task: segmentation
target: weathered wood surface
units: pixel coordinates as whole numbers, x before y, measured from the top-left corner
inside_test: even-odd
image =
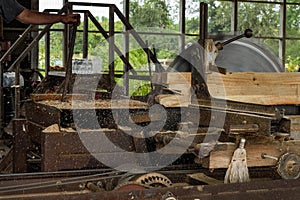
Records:
[[[31,97],[32,100],[37,101],[49,101],[54,100],[61,101],[62,97],[62,94],[32,94]],[[67,94],[66,97],[66,101],[71,101],[73,99],[87,101],[92,99],[92,96],[87,94]]]
[[[38,104],[57,108],[58,109],[148,109],[148,104],[140,101],[128,99],[112,99],[96,100],[92,101],[74,100],[67,102],[62,102],[58,100],[52,100],[38,101]]]
[[[300,152],[300,141],[291,141],[281,142],[276,141],[266,144],[246,144],[245,147],[247,155],[247,163],[248,167],[274,166],[277,164],[277,160],[266,158],[262,158],[262,154],[266,154],[278,158],[282,155],[287,152]],[[222,143],[222,148],[214,150],[210,153],[209,160],[207,164],[206,162],[203,166],[211,169],[226,168],[228,167],[232,157],[234,150],[238,147],[232,143]],[[226,148],[223,148],[225,144]]]

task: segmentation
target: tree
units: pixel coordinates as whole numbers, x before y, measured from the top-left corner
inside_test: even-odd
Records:
[[[130,2],[130,23],[135,27],[155,27],[164,28],[168,26],[172,23],[170,19],[169,8],[165,0],[146,0],[142,1],[138,0],[134,0]]]

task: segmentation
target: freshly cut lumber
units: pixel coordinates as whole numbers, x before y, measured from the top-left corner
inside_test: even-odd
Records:
[[[300,104],[300,73],[263,73],[245,72],[241,72],[222,74],[212,72],[214,73],[207,74],[207,83],[210,94],[212,97],[217,98],[235,101],[255,104],[270,105]]]
[[[189,72],[165,72],[161,73],[154,73],[152,78],[152,82],[158,84],[168,85],[173,84],[191,84],[191,73]]]

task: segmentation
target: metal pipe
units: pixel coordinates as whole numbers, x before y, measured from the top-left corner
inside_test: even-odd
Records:
[[[4,54],[0,59],[0,134],[1,136],[3,132],[4,120],[4,95],[3,88],[3,84],[4,66],[3,68],[4,62],[10,55],[19,45],[19,44],[23,43],[23,42],[28,34],[30,33],[34,26],[32,25],[30,25],[23,33],[13,44]]]
[[[71,88],[70,89],[70,84],[72,76],[72,61],[74,50],[75,41],[76,37],[77,27],[77,22],[72,25],[72,31],[70,37],[70,41],[68,51],[68,56],[66,66],[66,73],[65,78],[64,87],[62,95],[62,99],[61,99],[64,103],[66,100],[66,94],[70,92]],[[72,12],[72,7],[68,8],[71,9],[68,11]]]
[[[232,9],[231,24],[231,29],[234,34],[237,32],[238,20],[238,0],[233,0],[232,3],[233,11]]]
[[[145,43],[137,33],[132,26],[126,19],[119,9],[116,7],[114,8],[115,12],[124,25],[126,26],[127,30],[130,30],[130,32],[134,38],[143,49],[146,54],[148,53],[148,49]],[[156,56],[151,52],[153,51],[149,51],[149,55],[152,62],[155,63],[161,72],[165,71],[163,67],[162,67],[160,63],[157,59]]]
[[[216,46],[218,50],[222,50],[224,48],[222,47],[232,42],[242,38],[244,37],[249,38],[253,36],[253,33],[251,29],[246,29],[243,34],[237,36],[225,41],[221,43],[222,42],[218,42],[215,46]]]
[[[9,71],[13,71],[17,63],[22,61],[26,56],[29,52],[36,44],[50,29],[53,24],[48,24],[43,30],[40,34],[38,34],[36,38],[33,39],[33,40],[27,47],[19,56],[16,60],[10,67],[8,70]],[[12,46],[4,55],[0,60],[0,62],[2,62],[4,61],[3,57],[6,56],[5,58],[14,50],[17,46],[21,42],[24,40],[24,35],[28,33],[29,33],[33,26],[29,26],[32,27],[29,29],[29,28],[22,34],[21,38],[18,39]],[[65,7],[64,7],[57,13],[60,14],[61,14],[65,12]],[[17,45],[16,44],[17,43],[18,43]],[[9,54],[8,53],[9,51]]]
[[[107,40],[109,40],[109,36],[103,28],[99,23],[95,17],[88,11],[89,17],[94,24],[100,32],[104,37]],[[127,59],[126,61],[126,59],[122,53],[116,45],[114,45],[114,49],[122,61],[127,65],[128,65],[128,70],[132,70],[131,71],[135,76],[136,74],[136,72],[135,71],[131,65]]]
[[[115,85],[114,84],[114,69],[115,71],[114,62],[114,56],[115,48],[114,50],[115,45],[114,30],[114,10],[115,6],[110,6],[109,9],[109,44],[109,74],[111,86]],[[112,90],[109,92],[112,92],[113,88],[109,88]]]
[[[124,40],[124,44],[125,58],[128,63],[129,63],[129,59],[130,55],[129,53],[130,49],[129,40],[129,31],[125,25],[124,27],[125,31]],[[125,0],[124,3],[124,10],[125,16],[128,22],[129,22],[130,18],[130,0]],[[129,94],[129,77],[127,73],[125,73],[123,77],[123,82],[125,90],[125,96],[128,96]],[[128,65],[124,63],[124,72],[125,72],[129,71],[129,67]]]
[[[272,159],[278,161],[278,158],[273,156],[268,155],[264,153],[262,153],[261,156],[263,159],[270,158],[268,159]]]
[[[3,133],[4,119],[4,98],[3,81],[3,73],[4,75],[3,71],[4,71],[3,67],[3,63],[0,62],[0,135],[4,134]]]
[[[5,53],[1,58],[0,61],[0,63],[3,63],[8,57],[19,45],[23,43],[23,42],[34,27],[34,25],[30,25],[19,37],[12,45]]]
[[[208,7],[207,3],[205,3],[201,2],[200,5],[200,30],[199,34],[200,32],[200,37],[199,41],[200,45],[204,47],[205,45],[205,39],[207,39],[208,33]]]
[[[45,36],[45,74],[47,77],[50,70],[50,34],[48,31]]]
[[[82,49],[83,53],[83,59],[87,59],[88,57],[88,16],[87,12],[84,12],[84,16],[83,29],[83,51]]]
[[[17,120],[20,116],[20,98],[21,100],[20,95],[20,64],[19,61],[16,65],[15,74],[15,82],[14,86],[15,90],[15,117]]]
[[[181,33],[180,36],[180,52],[184,50],[185,42],[186,26],[185,28],[186,22],[186,12],[185,14],[186,6],[186,0],[181,0],[180,3],[180,32]]]

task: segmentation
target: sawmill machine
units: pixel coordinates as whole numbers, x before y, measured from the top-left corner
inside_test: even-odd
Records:
[[[16,98],[16,115],[10,124],[13,136],[13,172],[41,171],[46,172],[69,170],[96,169],[108,168],[128,173],[116,179],[113,171],[102,184],[108,189],[126,187],[126,185],[147,187],[170,186],[177,181],[185,183],[187,177],[178,179],[174,169],[204,171],[207,175],[214,176],[219,169],[225,172],[221,179],[227,183],[251,181],[252,175],[248,170],[260,168],[276,171],[283,179],[298,179],[300,172],[299,97],[299,85],[300,77],[299,73],[257,72],[232,72],[221,66],[217,66],[215,62],[221,49],[231,42],[244,37],[248,38],[252,36],[252,32],[249,28],[242,34],[227,41],[215,42],[204,37],[181,53],[167,70],[163,69],[155,56],[148,48],[117,8],[110,4],[100,4],[112,8],[145,51],[158,70],[150,78],[154,90],[142,97],[131,97],[124,95],[124,90],[115,81],[115,71],[111,63],[109,73],[72,74],[72,58],[76,29],[74,25],[70,30],[70,47],[64,73],[48,73],[27,100],[21,106],[20,99]],[[131,73],[130,77],[137,77],[135,71],[101,26],[87,10],[86,15],[94,22],[99,30],[127,66],[124,74]],[[23,56],[36,44],[36,39],[14,64],[13,69],[19,74],[18,65]],[[191,175],[192,171],[185,171],[184,175],[201,182],[206,181]],[[70,3],[67,5],[83,5],[80,3]],[[21,88],[16,87],[16,96]],[[19,81],[16,75],[16,86]],[[163,169],[160,173],[154,172]]]

